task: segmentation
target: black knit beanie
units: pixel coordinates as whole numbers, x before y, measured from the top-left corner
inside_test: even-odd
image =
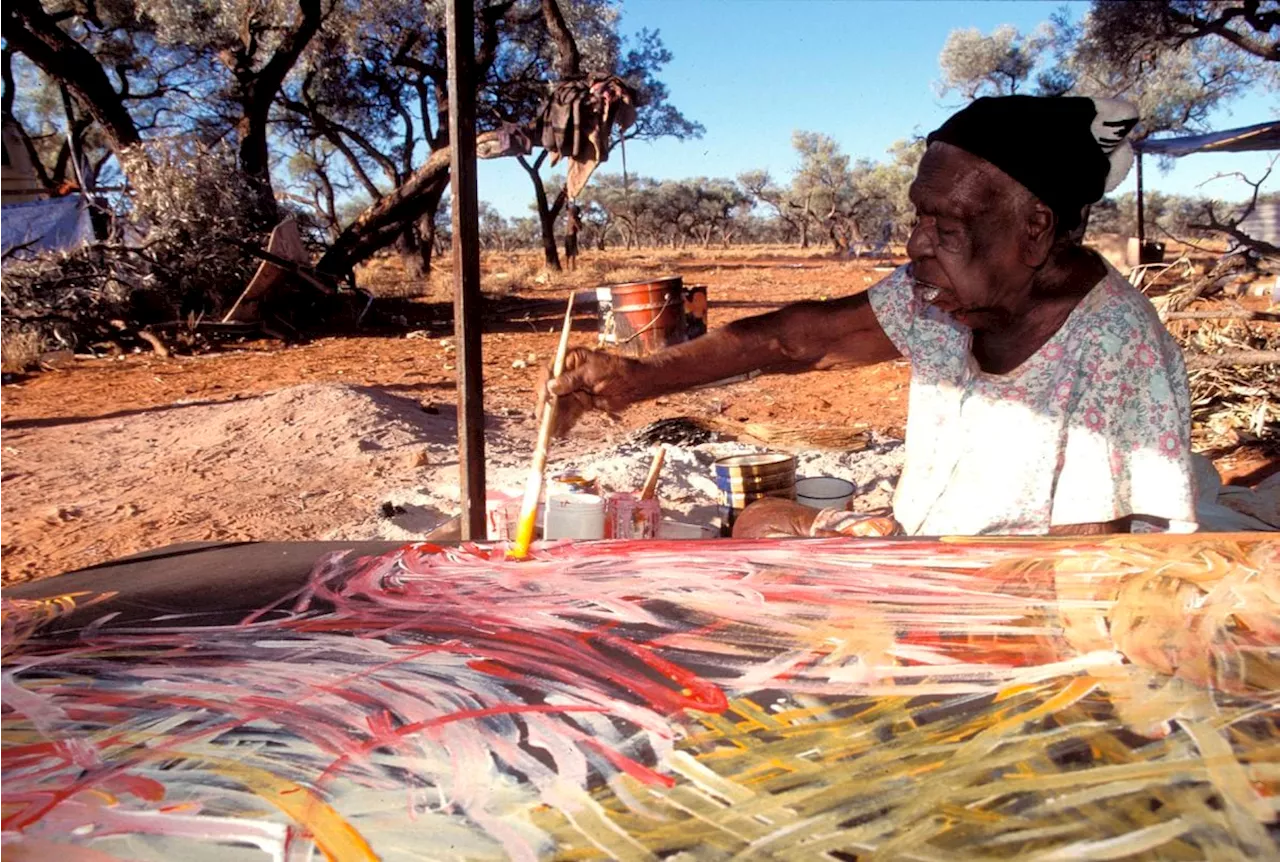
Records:
[[[928,144],[939,141],[954,145],[993,164],[1028,189],[1057,214],[1061,231],[1077,227],[1083,209],[1120,184],[1133,162],[1133,151],[1125,138],[1138,121],[1136,108],[1126,101],[1080,97],[1009,96],[980,98],[958,112],[927,137]]]

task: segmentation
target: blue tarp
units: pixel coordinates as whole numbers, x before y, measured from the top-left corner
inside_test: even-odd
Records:
[[[48,250],[71,250],[93,240],[94,236],[90,214],[83,198],[79,194],[45,200],[3,205],[0,209],[3,219],[0,231],[4,254],[8,254],[11,248],[32,244],[14,256]]]

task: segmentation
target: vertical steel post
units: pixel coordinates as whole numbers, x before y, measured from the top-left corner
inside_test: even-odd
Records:
[[[454,331],[457,356],[458,427],[461,518],[461,536],[463,540],[485,539],[485,466],[482,351],[480,305],[480,282],[475,131],[476,108],[474,0],[446,0],[449,135],[451,144],[452,252],[455,285],[454,302]]]
[[[1136,153],[1136,176],[1137,190],[1136,197],[1137,219],[1137,237],[1139,241],[1140,253],[1139,264],[1141,260],[1141,248],[1145,241],[1144,193],[1143,188],[1143,152],[1139,149]]]

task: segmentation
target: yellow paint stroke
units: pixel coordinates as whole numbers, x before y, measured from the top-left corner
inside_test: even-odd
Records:
[[[95,594],[88,590],[32,599],[5,599],[0,606],[0,625],[3,629],[5,636],[0,652],[5,658],[52,621],[73,612],[78,607],[94,605],[115,596],[117,591],[109,591]],[[85,601],[77,601],[87,596],[92,597]]]
[[[994,742],[993,738],[1005,735],[1008,731],[1022,727],[1025,723],[1043,718],[1058,712],[1080,701],[1099,686],[1099,681],[1088,677],[1076,677],[1058,692],[1033,709],[1004,718],[985,730],[958,751],[955,757],[960,759],[976,754],[978,749],[986,748]]]
[[[304,829],[310,835],[327,858],[333,860],[369,860],[376,862],[379,858],[361,834],[334,809],[307,788],[263,769],[229,761],[218,761],[211,764],[212,771],[240,782],[258,796],[276,807]]]

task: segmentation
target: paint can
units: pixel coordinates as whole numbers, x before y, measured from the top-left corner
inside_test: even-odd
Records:
[[[567,538],[588,540],[604,538],[605,507],[603,498],[595,494],[576,493],[554,495],[548,498],[544,526],[544,538],[549,539]]]
[[[488,541],[513,541],[517,535],[519,517],[523,501],[523,492],[507,491],[489,492],[486,497],[486,529]],[[546,507],[539,504],[536,524],[541,524]]]
[[[560,494],[599,494],[599,488],[595,480],[587,477],[577,471],[565,471],[547,478],[547,497]]]
[[[766,452],[731,456],[717,460],[714,465],[716,482],[719,493],[719,506],[718,517],[721,535],[731,536],[733,523],[744,508],[756,500],[766,497],[795,500],[796,461],[794,457],[785,453]]]
[[[708,302],[707,285],[703,284],[685,286],[683,289],[686,332],[686,339],[691,340],[706,334],[708,317]]]
[[[803,505],[817,509],[847,509],[856,491],[854,483],[835,477],[823,476],[799,478],[795,484],[796,500]]]
[[[682,280],[678,275],[647,282],[639,282],[611,285],[610,290],[614,330],[617,344],[623,354],[640,357],[687,340],[686,333]]]
[[[796,461],[793,455],[777,452],[765,452],[729,456],[716,460],[713,464],[717,488],[723,493],[744,494],[779,491],[794,491],[796,475]]]
[[[624,539],[651,539],[657,537],[657,528],[661,518],[661,509],[657,499],[644,500],[632,493],[616,492],[606,496],[605,523],[605,538]]]

